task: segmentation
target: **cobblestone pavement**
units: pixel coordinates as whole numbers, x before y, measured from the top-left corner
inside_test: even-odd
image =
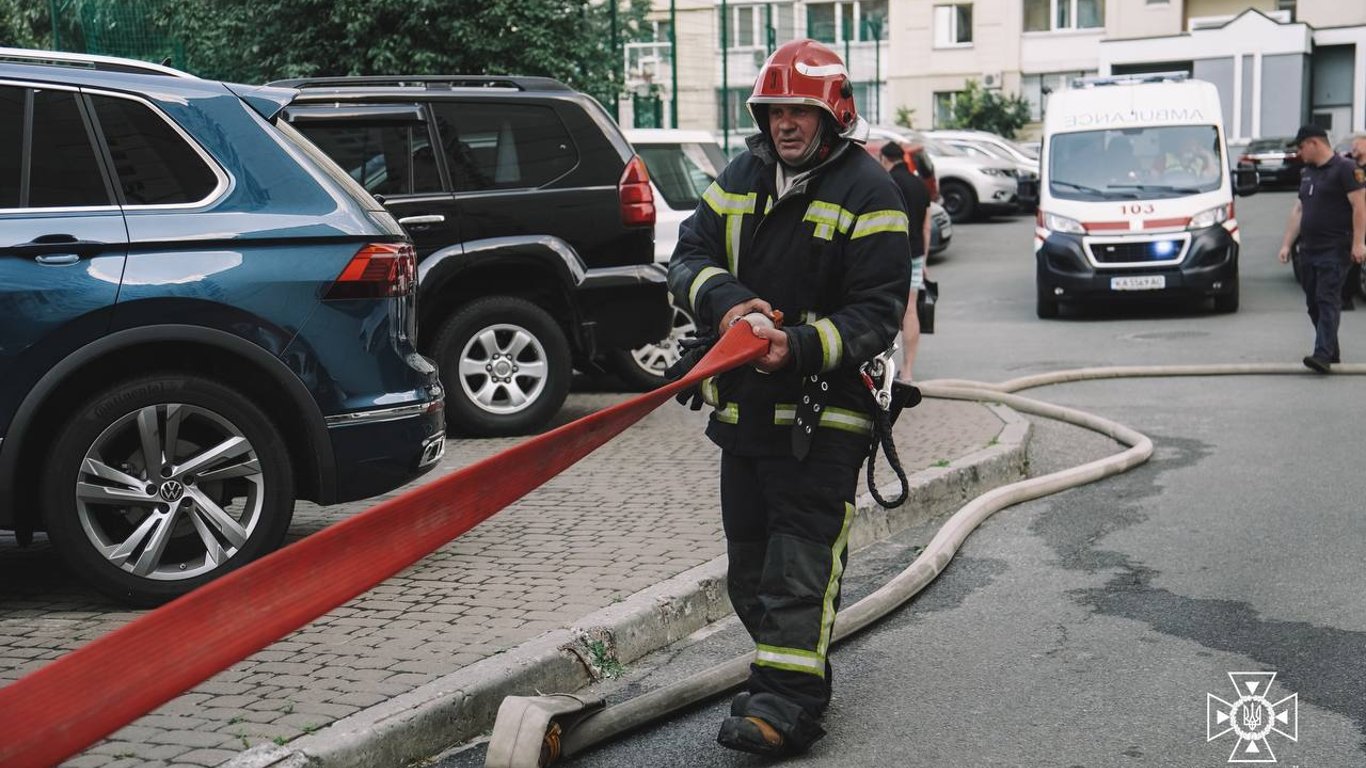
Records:
[[[702,435],[705,415],[667,404],[565,473],[414,566],[131,724],[63,765],[96,768],[173,765],[216,766],[259,742],[283,743],[578,619],[723,553],[717,498],[717,450]],[[41,534],[30,549],[18,549],[12,536],[0,535],[0,685],[139,616],[97,596],[65,572]],[[909,472],[969,454],[993,442],[1003,424],[983,406],[973,403],[930,401],[904,415],[897,426],[899,452]],[[374,500],[323,509],[307,503],[297,507],[290,539],[301,538],[373,504]],[[453,440],[436,474],[447,473],[516,443],[521,439]],[[625,399],[624,394],[573,393],[557,424]]]

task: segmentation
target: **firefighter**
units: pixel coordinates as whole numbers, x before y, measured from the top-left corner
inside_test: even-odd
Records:
[[[757,648],[746,690],[735,698],[717,740],[731,749],[774,755],[797,754],[825,734],[818,721],[831,699],[830,645],[853,513],[858,470],[869,453],[874,403],[857,367],[891,345],[901,323],[910,287],[908,217],[889,175],[861,148],[868,126],[857,114],[848,72],[837,54],[815,41],[797,39],[778,48],[763,66],[747,104],[759,130],[704,194],[694,214],[683,223],[669,269],[669,286],[677,301],[709,328],[723,331],[748,313],[782,314],[782,328],[753,328],[771,347],[756,363],[703,382],[699,396],[713,408],[706,433],[721,449],[720,485],[723,525],[727,541],[729,596]]]

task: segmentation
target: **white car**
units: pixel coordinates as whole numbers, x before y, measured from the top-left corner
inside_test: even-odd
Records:
[[[1018,187],[1018,201],[1022,209],[1032,210],[1037,206],[1038,198],[1039,160],[1028,157],[1023,150],[999,135],[983,131],[934,131],[926,134],[937,141],[959,149],[970,155],[985,160],[1005,162],[1015,167]]]
[[[1001,160],[990,160],[970,156],[963,151],[940,142],[926,135],[904,129],[873,127],[871,137],[922,145],[933,161],[942,204],[955,224],[969,221],[981,215],[1015,212],[1018,208],[1018,181],[1015,165]]]
[[[696,208],[702,195],[727,163],[719,145],[709,132],[665,129],[624,130],[624,135],[644,161],[649,173],[656,205],[655,258],[657,263],[667,264],[677,243],[679,226]],[[682,308],[674,307],[673,325],[669,336],[656,343],[620,353],[628,354],[634,365],[618,365],[613,368],[627,384],[639,389],[650,389],[665,383],[664,371],[679,358],[678,339],[696,335],[696,323],[689,313]]]

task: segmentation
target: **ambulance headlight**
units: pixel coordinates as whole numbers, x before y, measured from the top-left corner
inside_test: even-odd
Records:
[[[1081,223],[1073,219],[1049,213],[1043,213],[1043,227],[1051,231],[1072,234],[1085,234],[1086,230]]]
[[[1221,224],[1229,219],[1230,214],[1228,205],[1223,205],[1202,212],[1192,217],[1188,225],[1188,229],[1201,229]]]

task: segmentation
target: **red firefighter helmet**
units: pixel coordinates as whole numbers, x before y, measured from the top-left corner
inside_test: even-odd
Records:
[[[762,67],[747,105],[760,130],[767,132],[767,104],[804,104],[821,108],[834,119],[841,137],[851,138],[858,120],[852,86],[845,64],[835,52],[821,43],[808,39],[799,39],[783,44],[768,59]]]

